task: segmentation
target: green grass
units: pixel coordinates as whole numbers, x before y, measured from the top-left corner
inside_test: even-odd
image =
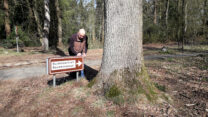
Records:
[[[89,82],[87,86],[90,88],[92,88],[92,87],[96,82],[96,78],[95,78]]]
[[[114,117],[115,112],[113,111],[107,111],[107,117]]]
[[[165,59],[169,62],[174,62],[174,59],[172,58],[167,58]]]
[[[18,52],[14,49],[10,49],[0,48],[0,56],[19,56],[26,55],[37,54],[41,52],[34,52],[36,51],[28,52]]]
[[[162,51],[162,50],[158,52],[161,54],[176,54],[176,51],[175,51],[171,49],[169,47],[167,51]]]
[[[22,55],[24,53],[21,52],[17,53],[16,51],[8,49],[0,48],[0,55],[4,55],[2,56],[9,55]]]
[[[189,45],[185,45],[184,48],[185,50],[198,51],[208,51],[208,45],[195,45],[191,46]]]

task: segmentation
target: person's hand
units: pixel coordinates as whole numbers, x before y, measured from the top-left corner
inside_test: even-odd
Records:
[[[81,53],[78,53],[77,56],[81,56]]]
[[[86,54],[84,52],[82,56],[85,57],[86,57]]]

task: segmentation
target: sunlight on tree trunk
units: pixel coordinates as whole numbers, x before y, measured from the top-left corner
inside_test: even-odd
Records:
[[[169,0],[167,0],[166,7],[166,26],[168,30],[168,22],[169,10]]]
[[[43,32],[44,30],[43,39],[44,47],[44,51],[48,51],[49,49],[49,38],[48,40],[49,36],[50,20],[50,16],[49,5],[49,0],[44,0],[45,15],[44,25]]]

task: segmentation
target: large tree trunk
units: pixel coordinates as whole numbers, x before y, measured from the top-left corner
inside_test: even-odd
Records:
[[[44,51],[48,51],[49,49],[49,38],[48,40],[49,36],[50,20],[50,16],[49,5],[49,0],[44,0],[45,15],[44,25],[43,32],[43,39],[44,47]]]
[[[105,32],[104,51],[101,68],[98,75],[92,82],[96,83],[93,88],[99,93],[108,97],[114,96],[118,96],[118,93],[111,95],[111,91],[115,89],[120,91],[117,92],[135,92],[135,94],[140,90],[146,90],[146,93],[150,92],[154,89],[150,82],[141,82],[144,81],[149,81],[147,77],[148,75],[144,75],[145,71],[144,69],[143,58],[142,40],[143,36],[143,19],[142,4],[142,0],[105,0]],[[125,93],[121,93],[125,98],[128,97]],[[150,97],[152,96],[150,93]]]
[[[142,21],[143,23],[142,16],[142,0],[132,0],[128,1],[124,0],[118,0],[110,1],[106,0],[106,4],[105,8],[106,8],[105,29],[105,35],[104,52],[103,63],[101,68],[101,72],[107,76],[108,76],[113,72],[116,70],[127,68],[128,68],[133,70],[138,69],[139,72],[142,62],[142,35],[143,37],[142,28]]]
[[[57,23],[58,29],[58,33],[57,31],[58,35],[57,33],[58,37],[58,42],[57,47],[59,48],[63,48],[62,35],[62,25],[61,12],[59,6],[59,1],[57,0],[55,0],[56,14],[56,15],[58,22],[57,20],[58,25]]]
[[[8,37],[10,35],[11,31],[10,23],[9,14],[9,9],[8,0],[4,0],[4,6],[5,20],[5,27],[6,37]]]

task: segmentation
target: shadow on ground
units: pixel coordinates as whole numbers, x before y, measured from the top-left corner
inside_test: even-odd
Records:
[[[98,71],[86,65],[84,65],[84,70],[85,78],[89,81],[90,81],[97,75]],[[65,83],[69,81],[76,80],[76,72],[70,72],[72,73],[68,73],[67,72],[68,76],[60,78],[57,78],[56,81],[56,85],[60,85]],[[49,80],[47,84],[50,86],[53,86],[53,79],[51,80]]]
[[[150,50],[161,50],[161,48],[151,47],[143,47],[143,49]]]

